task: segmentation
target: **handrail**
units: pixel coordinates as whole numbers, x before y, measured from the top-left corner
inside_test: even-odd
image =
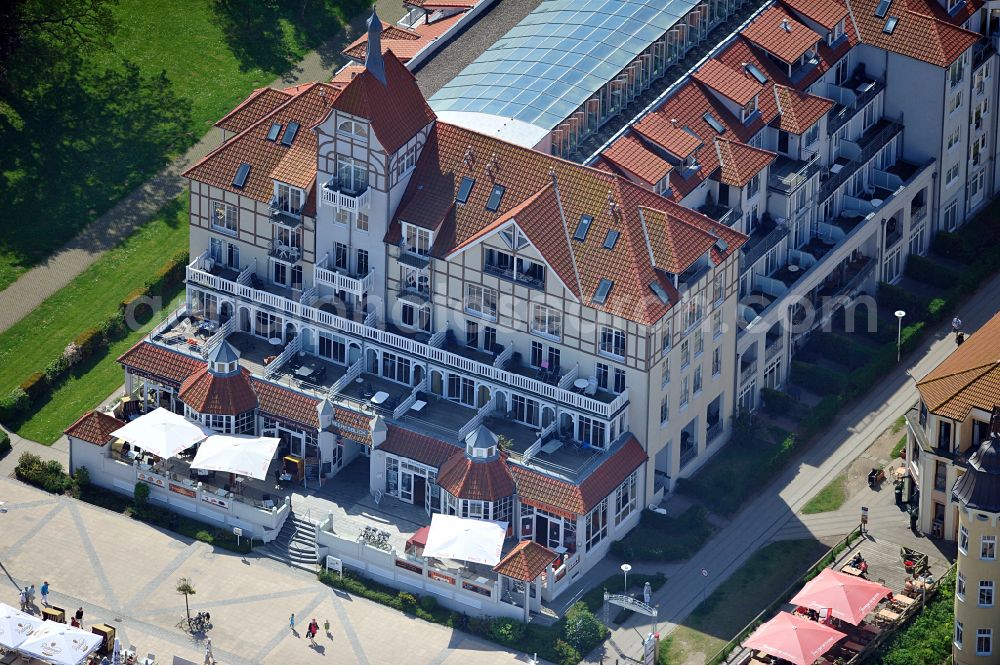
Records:
[[[235,327],[235,318],[231,318],[224,323],[218,329],[202,346],[202,357],[207,358],[210,352],[227,337],[232,333]]]
[[[296,336],[274,360],[265,367],[264,376],[269,379],[272,378],[287,361],[301,350],[301,337]]]
[[[331,397],[336,394],[342,392],[344,388],[357,378],[362,372],[364,365],[364,358],[361,357],[348,367],[347,371],[335,382],[331,386],[328,393]]]
[[[558,387],[564,390],[569,390],[579,375],[579,363],[577,362],[574,366],[562,376],[558,384]]]
[[[493,366],[497,368],[503,368],[506,361],[512,357],[513,353],[513,341],[511,341],[504,349],[501,353],[498,354],[494,361]]]

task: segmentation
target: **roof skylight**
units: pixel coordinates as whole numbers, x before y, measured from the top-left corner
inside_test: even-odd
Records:
[[[463,204],[467,202],[476,180],[466,176],[462,179],[456,198],[456,202]]]
[[[613,250],[619,237],[620,233],[616,230],[609,230],[603,243],[603,247],[608,250]]]
[[[289,122],[281,139],[281,145],[290,146],[294,140],[296,136],[300,126],[297,122]]]
[[[883,28],[883,33],[888,34],[892,34],[894,31],[898,23],[898,17],[894,16],[888,18]]]
[[[649,287],[652,291],[658,298],[663,304],[669,304],[669,296],[665,290],[659,282],[654,280],[655,281],[650,282]]]
[[[892,0],[880,0],[875,10],[875,16],[879,18],[885,18],[891,4]]]
[[[766,83],[768,79],[761,70],[751,63],[745,63],[745,70],[752,76],[761,84]]]
[[[247,163],[241,163],[233,179],[233,186],[241,188],[244,187],[251,168],[251,165]]]
[[[502,198],[505,192],[505,187],[495,183],[485,207],[487,211],[495,212],[499,209]]]
[[[613,286],[613,281],[609,279],[603,278],[599,283],[597,290],[594,295],[593,302],[597,304],[604,304]]]
[[[588,232],[593,220],[592,216],[584,214],[581,217],[577,228],[572,239],[579,241],[585,241]]]
[[[706,113],[702,116],[705,121],[712,129],[721,134],[725,132],[726,128],[710,113]]]
[[[270,127],[267,136],[267,140],[272,142],[276,140],[281,131],[282,125],[279,123],[273,123]]]

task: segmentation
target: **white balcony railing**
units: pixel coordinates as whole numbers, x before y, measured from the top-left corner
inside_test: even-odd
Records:
[[[371,289],[374,277],[374,270],[370,270],[364,277],[354,277],[337,270],[332,270],[326,267],[328,263],[328,254],[324,259],[314,267],[314,282],[324,284],[337,291],[346,291],[361,297]]]
[[[332,181],[322,186],[322,203],[340,209],[352,211],[364,210],[368,209],[370,202],[370,188],[365,188],[361,193],[354,193],[340,190],[336,183]]]
[[[628,388],[608,403],[580,394],[471,359],[371,325],[367,319],[365,323],[350,320],[266,291],[256,289],[209,273],[196,267],[197,260],[187,267],[187,279],[188,283],[227,293],[247,302],[273,309],[286,315],[314,323],[382,346],[391,348],[442,366],[449,367],[538,395],[561,404],[609,418],[618,412],[629,400]]]

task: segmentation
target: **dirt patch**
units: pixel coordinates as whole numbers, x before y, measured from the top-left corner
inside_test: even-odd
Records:
[[[846,501],[863,491],[868,492],[867,477],[872,468],[886,468],[893,462],[892,467],[901,465],[901,460],[891,460],[890,456],[893,448],[903,433],[903,429],[895,429],[895,424],[882,432],[875,440],[847,469],[847,480],[845,485]],[[891,477],[882,485],[892,491]]]

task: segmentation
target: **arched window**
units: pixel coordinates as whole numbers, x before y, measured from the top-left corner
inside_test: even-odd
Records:
[[[338,126],[338,132],[344,134],[348,134],[361,139],[367,139],[368,135],[368,128],[366,124],[352,120],[342,120]]]

